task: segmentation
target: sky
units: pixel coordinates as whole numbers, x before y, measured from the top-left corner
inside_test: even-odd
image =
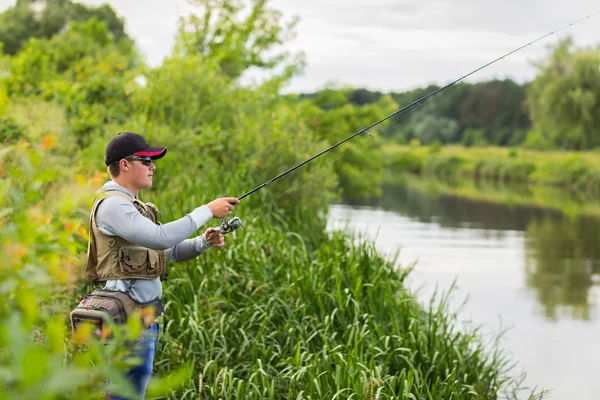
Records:
[[[271,0],[269,4],[283,13],[284,21],[299,16],[295,39],[287,43],[285,49],[294,53],[303,52],[306,65],[301,75],[294,78],[284,91],[291,92],[309,92],[318,90],[330,84],[363,87],[384,92],[399,91],[434,83],[445,84],[466,74],[504,54],[577,20],[600,11],[600,4],[591,0],[445,0]],[[147,62],[152,65],[159,65],[164,57],[170,54],[174,41],[179,16],[186,16],[198,9],[184,0],[84,0],[90,4],[110,3],[125,20],[127,31],[136,41]],[[573,25],[506,58],[469,77],[467,81],[510,78],[522,82],[532,79],[538,70],[531,64],[549,54],[547,47],[568,35],[572,36],[577,47],[600,44],[600,14]],[[14,4],[14,0],[0,0],[0,10]]]

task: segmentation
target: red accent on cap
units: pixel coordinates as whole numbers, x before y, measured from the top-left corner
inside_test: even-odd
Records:
[[[153,151],[139,151],[134,153],[134,154],[142,156],[148,156],[153,157],[161,154],[165,152],[166,149],[161,149],[163,150]]]

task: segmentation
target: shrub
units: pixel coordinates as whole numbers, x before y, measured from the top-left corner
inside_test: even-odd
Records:
[[[16,142],[25,136],[25,132],[23,127],[19,126],[13,118],[9,117],[2,117],[0,120],[0,143],[7,144]]]
[[[423,167],[423,157],[415,152],[411,151],[401,151],[403,152],[394,153],[386,162],[386,167],[390,169],[396,173],[405,172],[416,173],[420,173]]]

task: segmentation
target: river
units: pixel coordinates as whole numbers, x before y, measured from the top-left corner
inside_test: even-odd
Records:
[[[425,304],[435,291],[448,290],[455,281],[452,305],[454,310],[466,300],[458,314],[460,320],[482,327],[482,335],[496,335],[503,331],[499,345],[517,364],[513,374],[527,373],[523,384],[531,389],[547,389],[550,399],[600,399],[600,380],[596,380],[596,368],[600,359],[600,313],[597,307],[600,277],[600,219],[574,215],[566,217],[562,212],[532,205],[477,200],[477,194],[467,197],[436,189],[436,183],[413,185],[409,179],[402,183],[384,186],[381,198],[363,203],[331,205],[328,229],[347,229],[364,234],[373,241],[380,252],[391,256],[399,250],[398,263],[403,266],[414,266],[407,283]],[[566,196],[557,192],[556,196]]]

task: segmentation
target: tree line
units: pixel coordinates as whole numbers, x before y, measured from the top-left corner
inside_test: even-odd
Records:
[[[422,144],[461,144],[467,146],[520,146],[540,150],[558,149],[573,150],[588,150],[600,147],[600,47],[575,48],[573,40],[568,38],[550,47],[550,52],[545,58],[537,62],[538,74],[532,81],[520,84],[510,79],[485,81],[476,83],[460,82],[441,94],[431,98],[400,121],[381,131],[380,135],[387,140],[403,144],[416,140]],[[357,107],[381,106],[372,122],[385,116],[384,108],[389,108],[390,102],[395,103],[394,109],[399,109],[440,88],[437,84],[400,92],[383,92],[351,87],[328,87],[314,93],[301,93],[299,99],[311,101],[322,109],[333,113],[349,105]]]

